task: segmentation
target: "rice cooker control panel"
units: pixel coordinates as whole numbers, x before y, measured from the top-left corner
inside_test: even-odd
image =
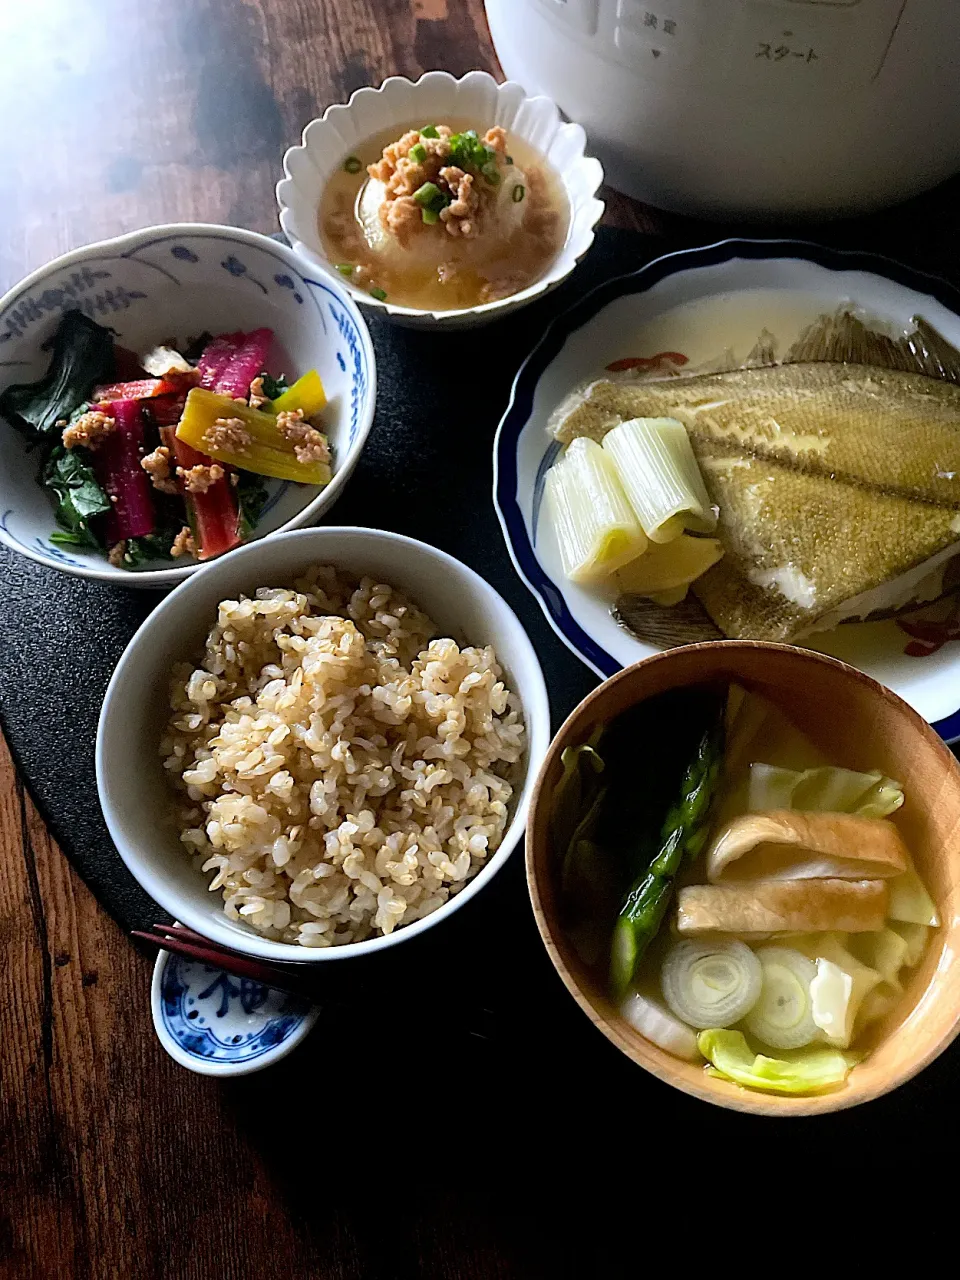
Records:
[[[588,37],[591,50],[630,67],[645,79],[668,79],[693,63],[711,78],[735,81],[741,88],[783,94],[815,92],[834,95],[866,86],[879,75],[908,0],[639,0],[533,0],[533,4],[579,38]]]

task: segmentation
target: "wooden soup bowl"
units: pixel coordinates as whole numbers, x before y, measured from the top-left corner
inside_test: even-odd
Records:
[[[890,1091],[919,1072],[953,1041],[960,1023],[960,767],[942,740],[912,708],[876,681],[834,658],[790,646],[757,642],[724,641],[673,649],[628,667],[601,685],[571,713],[553,740],[538,777],[528,820],[526,874],[536,920],[549,956],[574,999],[595,1024],[625,1055],[664,1081],[702,1100],[741,1111],[772,1116],[821,1114],[854,1106]],[[561,754],[566,747],[584,742],[595,728],[654,694],[707,681],[734,681],[774,702],[822,750],[832,764],[862,771],[879,770],[903,783],[906,800],[894,818],[938,907],[941,921],[918,968],[909,972],[901,1001],[863,1043],[870,1051],[839,1088],[816,1095],[794,1097],[754,1091],[708,1075],[702,1065],[675,1059],[631,1028],[608,998],[601,978],[584,965],[561,928],[556,876],[557,860],[549,835],[553,791],[561,775]]]

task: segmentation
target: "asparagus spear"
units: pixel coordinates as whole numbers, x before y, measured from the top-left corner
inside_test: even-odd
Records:
[[[685,857],[695,858],[703,849],[709,834],[709,815],[722,765],[723,753],[723,705],[711,701],[708,724],[698,740],[695,752],[685,770],[677,799],[669,810],[661,828],[659,850],[650,864],[632,884],[624,900],[613,934],[611,954],[611,983],[615,997],[620,1000],[628,989],[642,955],[657,933],[673,895],[674,878]]]

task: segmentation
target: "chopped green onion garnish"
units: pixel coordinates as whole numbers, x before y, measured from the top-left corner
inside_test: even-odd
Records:
[[[511,167],[514,163],[513,157],[509,155],[505,155],[505,164]]]
[[[351,174],[359,173],[362,168],[362,163],[358,156],[352,155],[346,159],[343,166],[344,170]]]
[[[336,270],[346,277],[352,275],[355,269],[355,265],[350,263],[338,263],[336,266]]]
[[[370,296],[379,301],[384,301],[387,297],[386,291],[378,287],[372,287],[369,291]]]
[[[428,207],[423,207],[421,213],[423,223],[430,225],[436,224],[439,219],[439,214],[435,209]]]
[[[486,180],[492,185],[499,185],[501,178],[498,168],[495,164],[490,164],[483,167],[481,171]]]
[[[525,188],[523,184],[519,184],[514,187],[512,194],[512,199],[514,203],[519,203],[524,199],[525,193]]]
[[[420,136],[427,138],[438,138],[440,135],[435,125],[429,125],[424,127],[420,131]]]
[[[434,205],[436,201],[444,199],[443,193],[435,183],[427,181],[423,184],[414,192],[413,197],[416,202],[422,206],[426,207]]]
[[[417,164],[422,164],[426,161],[427,153],[426,149],[420,142],[411,147],[409,154],[410,158]]]

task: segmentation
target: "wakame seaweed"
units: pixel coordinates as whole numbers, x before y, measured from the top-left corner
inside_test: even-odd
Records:
[[[73,310],[64,314],[55,333],[50,364],[45,375],[33,383],[10,385],[0,395],[0,414],[35,443],[59,433],[57,423],[68,418],[88,397],[96,384],[113,381],[115,369],[114,337],[111,331],[98,324],[79,311]]]

